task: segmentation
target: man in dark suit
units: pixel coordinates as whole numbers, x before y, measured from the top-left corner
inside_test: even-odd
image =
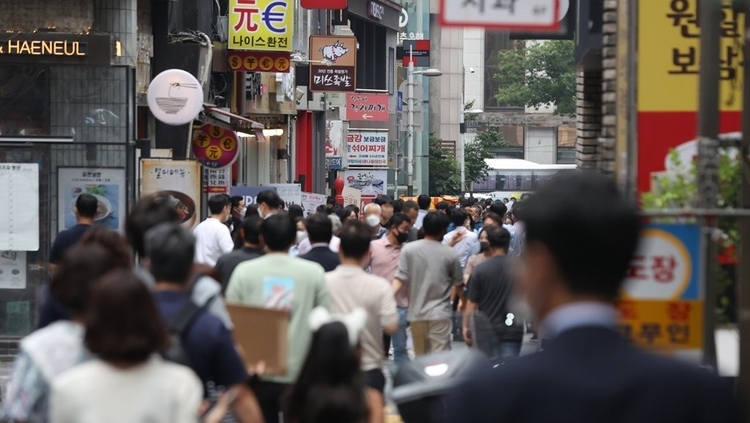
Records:
[[[529,199],[524,210],[526,225],[526,249],[521,259],[520,291],[540,323],[540,336],[547,340],[541,352],[507,362],[494,369],[486,368],[455,389],[448,397],[448,419],[449,423],[546,422],[565,423],[738,422],[737,408],[730,390],[709,370],[636,349],[620,336],[617,330],[617,311],[614,305],[638,242],[640,223],[634,205],[621,196],[614,181],[598,174],[573,172],[560,174]]]
[[[300,258],[318,263],[323,267],[326,272],[332,271],[341,263],[338,254],[332,251],[329,246],[333,235],[333,226],[331,220],[326,216],[322,214],[314,214],[306,220],[305,225],[311,246],[311,250],[306,254],[299,256]]]

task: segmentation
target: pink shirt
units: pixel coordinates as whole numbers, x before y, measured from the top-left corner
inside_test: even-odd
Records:
[[[402,245],[391,245],[387,235],[377,240],[372,241],[370,245],[371,257],[370,265],[371,269],[371,274],[379,276],[387,280],[389,283],[392,282],[399,266],[399,261]],[[408,287],[404,286],[396,295],[396,302],[398,307],[408,307],[409,303],[409,292]]]

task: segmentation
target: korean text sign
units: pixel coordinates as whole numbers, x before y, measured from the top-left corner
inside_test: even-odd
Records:
[[[356,65],[357,39],[352,36],[334,36],[312,35],[309,41],[310,50],[309,55],[311,61],[310,70],[310,79],[309,90],[314,91],[337,92],[354,92],[356,88]]]
[[[292,0],[229,0],[229,8],[228,49],[233,50],[276,51],[291,51],[292,47],[294,4]]]
[[[638,188],[640,192],[649,191],[652,173],[668,170],[667,155],[670,149],[685,146],[694,139],[697,132],[698,86],[700,55],[699,0],[651,0],[638,3],[638,39],[648,41],[639,43],[637,96],[638,100]],[[741,118],[743,75],[744,15],[732,11],[729,0],[723,0],[720,53],[720,133],[741,131]]]
[[[347,166],[352,167],[381,168],[388,168],[388,131],[382,131],[350,130],[347,136],[346,149],[347,147]]]
[[[639,249],[634,256],[621,294],[622,300],[619,305],[622,316],[622,326],[623,334],[643,346],[667,350],[700,348],[702,344],[703,311],[702,290],[701,229],[695,225],[669,224],[651,224],[643,229]]]
[[[141,159],[141,196],[154,195],[166,201],[176,209],[181,218],[182,225],[187,228],[192,228],[200,222],[201,210],[201,184],[202,174],[200,162],[195,161],[183,160]]]

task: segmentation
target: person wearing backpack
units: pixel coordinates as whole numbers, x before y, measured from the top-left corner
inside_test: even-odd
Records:
[[[195,252],[195,239],[192,234],[180,227],[179,223],[163,223],[150,230],[146,235],[147,260],[145,264],[149,269],[155,280],[155,298],[160,311],[171,332],[172,346],[164,355],[166,359],[186,365],[196,373],[204,385],[204,396],[207,396],[209,382],[237,393],[231,405],[231,409],[240,423],[263,423],[263,418],[257,399],[249,384],[250,376],[234,345],[231,334],[221,320],[206,311],[205,306],[197,306],[191,299],[189,280]]]

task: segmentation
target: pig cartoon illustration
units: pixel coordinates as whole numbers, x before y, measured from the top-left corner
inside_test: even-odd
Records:
[[[319,52],[321,52],[324,59],[329,61],[332,63],[336,63],[337,59],[347,54],[349,49],[344,46],[344,44],[337,40],[334,44],[330,45],[326,45],[319,49]]]

